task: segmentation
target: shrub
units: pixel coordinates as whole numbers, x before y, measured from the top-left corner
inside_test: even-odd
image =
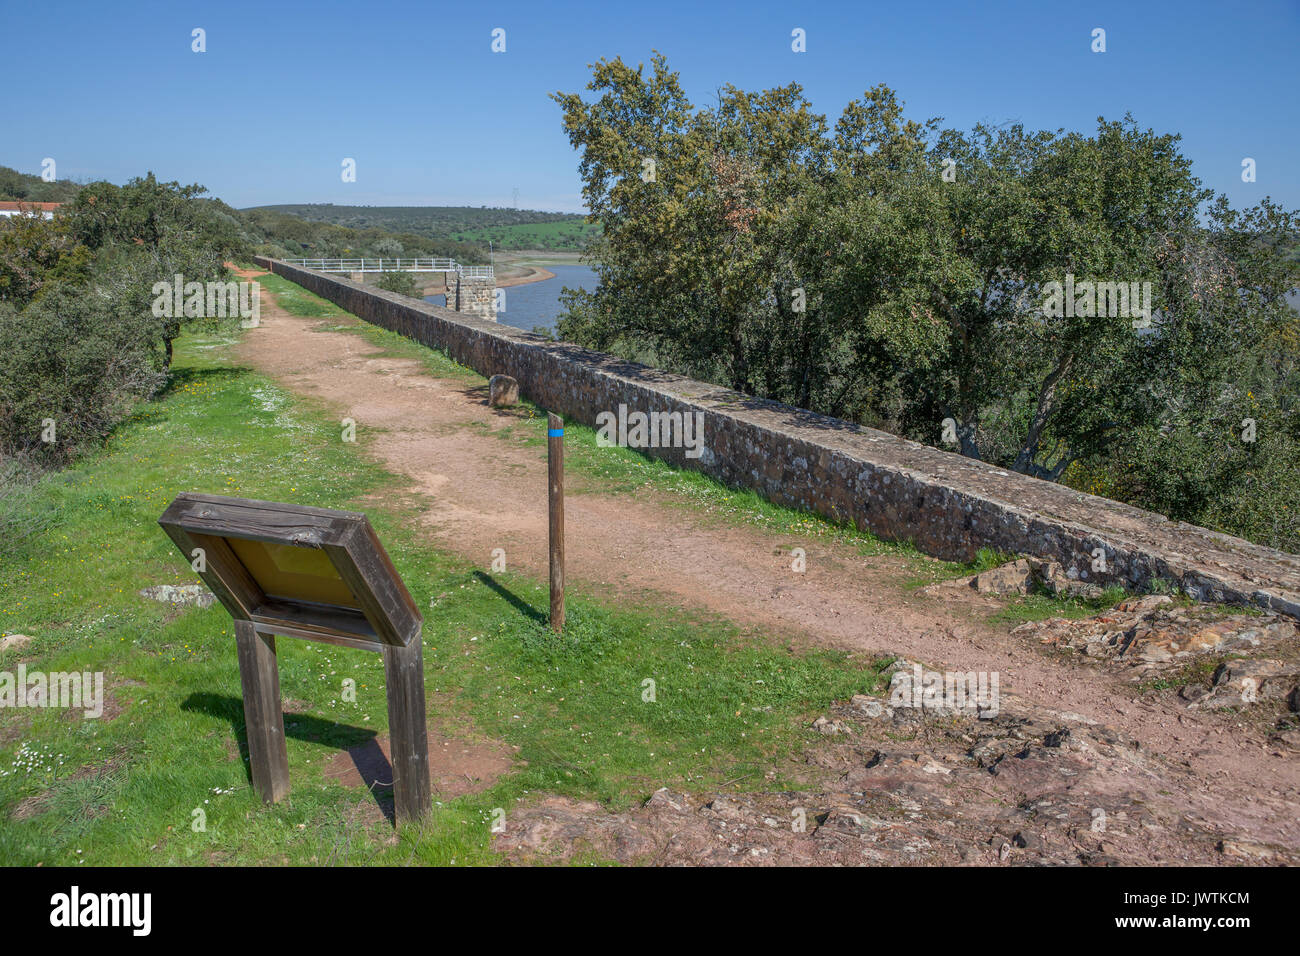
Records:
[[[137,403],[152,396],[165,380],[157,347],[156,320],[146,311],[142,313],[126,301],[105,298],[93,291],[58,284],[21,312],[0,305],[0,457],[26,460],[39,467],[56,467],[67,463],[80,452],[104,439],[113,427],[129,415]]]
[[[382,273],[376,284],[378,288],[416,298],[423,298],[412,273],[396,271]]]

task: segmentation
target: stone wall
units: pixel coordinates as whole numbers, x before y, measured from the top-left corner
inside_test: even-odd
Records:
[[[361,318],[438,350],[485,376],[508,373],[519,381],[523,395],[572,421],[595,426],[597,414],[626,405],[630,411],[703,413],[704,450],[700,458],[688,458],[683,447],[645,450],[678,466],[698,469],[732,485],[752,488],[770,500],[851,522],[886,539],[909,541],[925,553],[952,560],[968,560],[984,547],[1060,561],[1070,575],[1101,585],[1116,582],[1138,589],[1155,577],[1171,581],[1198,599],[1255,604],[1300,617],[1300,558],[1115,502],[1085,494],[841,420],[766,401],[502,325],[273,260],[257,262]],[[1093,570],[1097,548],[1105,554],[1105,573]]]

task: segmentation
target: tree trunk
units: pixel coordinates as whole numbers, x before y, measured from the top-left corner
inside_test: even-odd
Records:
[[[1026,474],[1035,474],[1034,458],[1036,458],[1043,431],[1052,411],[1056,387],[1059,381],[1068,371],[1074,356],[1067,352],[1045,379],[1040,389],[1036,409],[1024,444],[1020,450],[1012,466],[1013,470]]]

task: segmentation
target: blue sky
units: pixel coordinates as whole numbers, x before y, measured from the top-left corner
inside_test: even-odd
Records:
[[[124,180],[151,169],[164,179],[199,182],[236,207],[281,202],[358,204],[509,205],[517,187],[521,208],[581,210],[577,163],[548,92],[582,90],[592,61],[604,57],[647,62],[655,49],[665,53],[695,105],[708,105],[725,82],[756,90],[798,80],[816,109],[834,120],[847,102],[880,81],[897,90],[912,118],[943,116],[950,127],[1017,120],[1035,128],[1093,130],[1096,117],[1118,118],[1130,110],[1141,125],[1184,134],[1183,148],[1203,182],[1243,207],[1268,194],[1289,208],[1300,208],[1300,0],[1242,0],[1238,2],[926,2],[768,3],[597,2],[593,3],[175,2],[5,3],[0,13],[0,84],[8,107],[0,134],[0,163],[34,174],[52,156],[60,178]],[[791,52],[791,29],[807,31],[807,53]],[[1257,160],[1257,182],[1241,182],[1242,158]],[[191,30],[206,30],[207,53],[191,52]],[[357,182],[340,181],[345,156],[357,160]],[[491,30],[506,29],[506,53],[491,52]],[[1090,51],[1094,27],[1106,29],[1107,52]]]

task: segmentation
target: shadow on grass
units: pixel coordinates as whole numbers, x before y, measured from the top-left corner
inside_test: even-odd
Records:
[[[549,619],[548,614],[534,608],[521,598],[505,587],[489,574],[477,570],[472,573],[482,583],[486,585],[509,603],[524,616],[537,623],[546,623]]]
[[[236,379],[255,373],[251,367],[244,365],[198,367],[180,366],[173,366],[169,371],[167,383],[156,397],[156,401],[177,393],[188,385],[201,381],[211,381],[219,379]]]
[[[319,743],[348,752],[361,779],[390,824],[395,825],[395,809],[393,793],[393,770],[390,762],[380,745],[374,729],[338,723],[308,715],[292,713],[284,715],[284,736],[312,743]],[[181,710],[206,714],[229,721],[251,786],[251,772],[242,699],[213,693],[194,693],[181,704]]]

